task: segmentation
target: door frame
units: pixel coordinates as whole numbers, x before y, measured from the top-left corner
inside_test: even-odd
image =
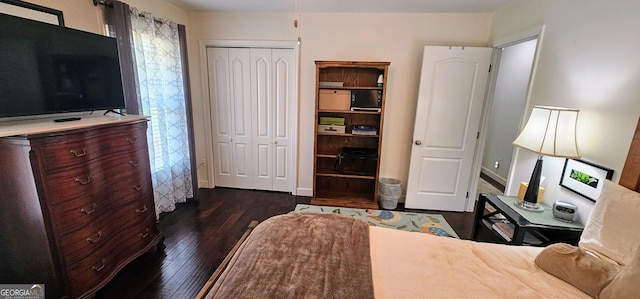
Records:
[[[534,55],[529,82],[527,86],[527,90],[524,108],[520,122],[520,130],[524,127],[526,119],[528,107],[530,107],[532,87],[534,83],[542,43],[545,29],[544,25],[526,31],[515,34],[506,38],[493,41],[491,45],[494,49],[491,61],[491,72],[487,88],[481,119],[479,140],[476,146],[476,150],[469,189],[469,195],[466,208],[467,212],[474,212],[475,202],[482,164],[482,160],[485,148],[487,131],[489,123],[490,113],[495,91],[500,60],[500,54],[497,49],[533,39],[537,37],[536,49]],[[520,149],[515,147],[505,189],[505,194],[511,194],[513,179],[513,174],[516,167],[516,159],[520,153]]]
[[[205,139],[206,158],[205,160],[207,171],[208,181],[206,181],[206,188],[215,188],[213,152],[213,137],[212,139],[213,125],[211,111],[211,102],[209,91],[209,75],[207,65],[207,48],[213,47],[240,48],[260,48],[283,49],[293,49],[294,53],[294,76],[295,80],[294,89],[294,99],[289,110],[289,117],[292,121],[289,133],[291,137],[290,143],[292,151],[292,155],[288,164],[288,170],[292,177],[289,188],[292,194],[297,196],[296,189],[298,177],[297,167],[298,159],[298,135],[299,115],[298,111],[300,95],[299,94],[300,54],[298,41],[278,41],[256,40],[216,40],[202,40],[199,42],[200,54],[201,76],[201,88],[202,92]]]

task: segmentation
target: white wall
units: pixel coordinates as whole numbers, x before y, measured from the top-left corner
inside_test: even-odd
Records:
[[[62,11],[65,22],[65,26],[72,28],[99,34],[104,34],[104,23],[102,10],[105,6],[94,6],[91,0],[66,0],[62,1],[42,0],[29,0],[25,2],[28,2]],[[178,23],[187,25],[188,20],[186,11],[169,2],[162,0],[120,0],[132,6],[138,8],[138,10],[146,12],[151,12],[154,16],[171,20]]]
[[[28,2],[62,11],[66,27],[68,27],[85,31],[101,34],[103,33],[103,21],[102,14],[99,8],[95,7],[91,1],[77,0],[56,1],[46,0],[28,0]]]
[[[534,105],[545,105],[562,106],[580,109],[577,136],[583,159],[615,169],[613,181],[618,182],[640,111],[640,83],[640,56],[636,54],[640,44],[640,19],[636,16],[640,8],[640,2],[632,0],[601,1],[584,0],[527,1],[523,0],[496,13],[492,31],[492,40],[500,40],[544,24],[546,28],[542,43],[530,102],[527,107],[526,119]],[[580,221],[587,219],[593,203],[558,186],[564,159],[546,157],[542,175],[546,177],[544,202],[550,204],[559,199],[572,201],[579,206]],[[508,194],[516,195],[519,182],[529,180],[536,155],[524,150],[517,150],[514,162],[513,180],[509,183]]]
[[[426,45],[453,45],[488,46],[492,14],[429,14],[321,13],[306,13],[298,16],[294,14],[254,13],[214,13],[190,12],[188,30],[192,86],[195,110],[203,115],[196,122],[196,139],[199,159],[205,158],[204,129],[206,115],[203,111],[201,73],[198,48],[200,40],[225,39],[282,40],[296,40],[300,36],[300,77],[298,189],[309,193],[313,185],[313,121],[315,97],[315,60],[356,60],[391,61],[390,68],[381,165],[381,176],[398,178],[406,185],[421,61],[422,48]],[[200,180],[208,180],[205,170],[199,169]],[[293,19],[299,19],[300,28],[293,28]]]

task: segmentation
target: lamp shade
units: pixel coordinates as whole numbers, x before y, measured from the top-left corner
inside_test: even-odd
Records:
[[[544,106],[535,106],[527,123],[518,137],[514,140],[513,144],[541,155],[557,157],[577,158],[581,157],[576,140],[576,133],[577,119],[579,110],[575,109]]]

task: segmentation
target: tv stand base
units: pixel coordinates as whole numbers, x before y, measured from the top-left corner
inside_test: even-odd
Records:
[[[68,118],[62,118],[52,120],[55,122],[61,122],[74,121],[81,120],[81,117],[70,117]]]
[[[111,112],[112,113],[118,114],[122,116],[124,116],[126,115],[120,112],[114,111],[116,110],[108,109],[110,110],[106,110],[103,114],[104,115],[106,115]]]

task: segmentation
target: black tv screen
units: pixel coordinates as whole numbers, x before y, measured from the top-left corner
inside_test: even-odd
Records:
[[[114,38],[3,14],[0,13],[0,117],[23,116],[56,113],[114,109],[120,109],[125,107],[117,46]]]

